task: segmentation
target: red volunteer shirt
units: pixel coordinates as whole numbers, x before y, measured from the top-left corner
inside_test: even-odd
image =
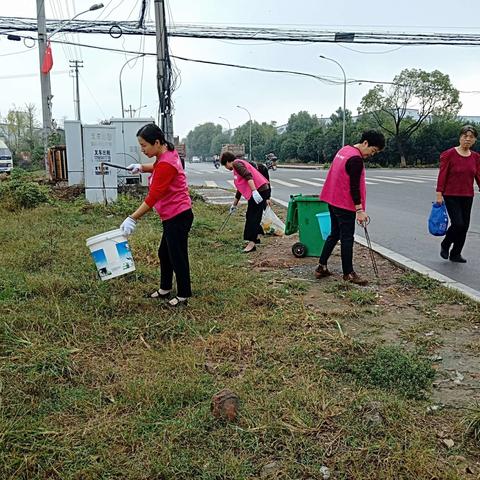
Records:
[[[148,195],[145,199],[145,203],[151,208],[156,204],[158,200],[162,199],[166,194],[171,182],[177,174],[177,170],[171,165],[167,163],[161,163],[155,162],[154,168],[155,170],[155,175],[149,189]]]

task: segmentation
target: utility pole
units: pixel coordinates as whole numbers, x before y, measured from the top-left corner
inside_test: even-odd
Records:
[[[169,54],[167,37],[164,0],[154,0],[156,31],[157,57],[157,87],[159,98],[159,105],[161,117],[161,127],[168,141],[173,142],[173,122],[171,110],[171,67]]]
[[[47,37],[45,9],[45,0],[36,0],[37,14],[38,45],[39,55],[40,76],[42,107],[42,115],[43,127],[42,131],[44,151],[44,161],[47,174],[49,174],[48,153],[48,142],[52,127],[52,100],[53,96],[51,92],[50,73],[42,73],[42,66],[45,54]]]
[[[133,109],[130,103],[129,108],[124,110],[125,112],[129,112],[130,114],[130,118],[133,118],[134,111],[135,112],[137,111]]]
[[[81,121],[80,106],[79,82],[79,68],[83,68],[83,61],[74,60],[72,61],[73,60],[69,61],[70,65],[71,66],[69,67],[74,69],[75,76],[76,90],[76,98],[74,99],[75,107],[76,120]]]

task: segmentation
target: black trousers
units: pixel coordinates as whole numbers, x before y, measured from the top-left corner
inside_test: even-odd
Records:
[[[450,255],[452,256],[456,256],[460,255],[463,248],[470,223],[471,212],[473,201],[473,197],[459,196],[444,196],[445,203],[450,220],[450,224],[445,237],[442,243],[442,248],[449,250],[452,245],[453,245]]]
[[[255,201],[252,196],[248,201],[247,211],[246,214],[246,219],[243,238],[247,241],[255,241],[259,233],[263,232],[263,229],[261,229],[261,221],[264,209],[266,205],[266,199],[269,198],[269,190],[259,192],[263,199],[263,201],[258,204]]]
[[[188,252],[188,235],[193,222],[193,211],[189,209],[168,220],[162,221],[163,229],[163,233],[160,245],[158,251],[158,255],[160,262],[160,288],[164,290],[168,290],[172,289],[173,273],[175,273],[177,285],[177,295],[180,297],[188,297],[192,296],[191,287]]]
[[[331,255],[334,248],[339,240],[341,241],[341,250],[342,270],[344,275],[348,275],[354,271],[353,266],[353,251],[355,224],[356,214],[354,212],[329,205],[331,221],[331,233],[327,238],[322,251],[319,261],[320,265],[327,265],[328,260]]]

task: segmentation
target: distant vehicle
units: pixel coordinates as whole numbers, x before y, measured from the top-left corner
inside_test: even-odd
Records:
[[[13,168],[13,161],[11,152],[8,148],[6,144],[1,140],[0,141],[0,173],[10,173]]]
[[[201,161],[200,157],[196,156],[192,156],[191,161],[193,163],[197,163]]]

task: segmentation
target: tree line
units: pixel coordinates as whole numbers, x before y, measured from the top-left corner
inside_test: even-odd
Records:
[[[457,144],[461,126],[468,122],[457,116],[461,106],[458,90],[453,87],[448,76],[437,70],[430,72],[414,69],[406,69],[396,76],[390,86],[377,85],[364,96],[358,109],[358,115],[354,118],[349,110],[345,111],[346,134],[346,144],[356,143],[364,130],[375,129],[383,132],[387,140],[385,151],[375,157],[375,164],[379,166],[436,165],[442,151]],[[284,132],[278,133],[276,122],[266,123],[251,122],[253,159],[262,160],[268,152],[275,152],[280,162],[329,163],[342,145],[343,110],[340,108],[327,119],[322,119],[303,110],[290,116]],[[220,153],[222,144],[233,143],[249,145],[250,122],[241,125],[232,132],[223,131],[222,126],[209,121],[190,130],[184,141],[187,146],[187,155],[206,158]]]

